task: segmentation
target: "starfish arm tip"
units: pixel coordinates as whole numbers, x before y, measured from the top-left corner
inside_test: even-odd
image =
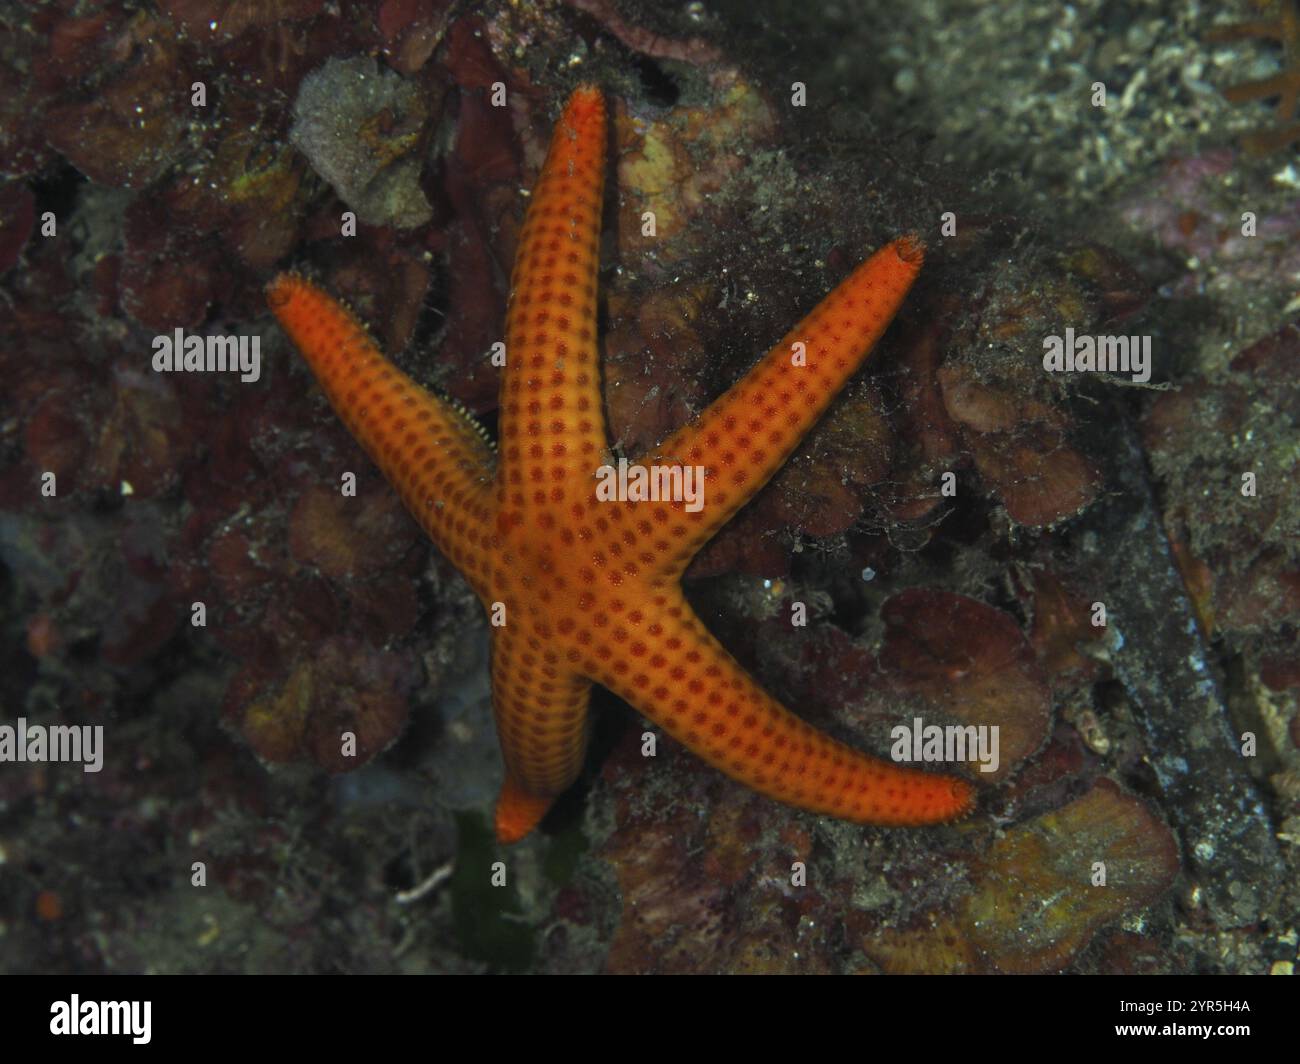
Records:
[[[585,82],[576,87],[571,93],[565,105],[564,112],[566,122],[571,123],[593,118],[602,120],[605,113],[605,101],[603,91],[595,83]]]
[[[920,236],[914,232],[906,234],[895,241],[894,245],[897,255],[905,262],[919,269],[924,260],[926,247]]]
[[[964,819],[973,813],[977,797],[974,786],[967,780],[957,777],[951,777],[950,789],[952,814],[946,820],[953,821]]]
[[[553,797],[536,795],[527,791],[508,774],[500,792],[495,813],[495,834],[498,842],[508,845],[520,841],[534,830],[553,803]]]
[[[265,286],[264,293],[268,304],[273,310],[284,306],[292,298],[292,289],[303,281],[297,273],[286,271],[277,273]]]

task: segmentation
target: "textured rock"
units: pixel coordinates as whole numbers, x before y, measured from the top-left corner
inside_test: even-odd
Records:
[[[331,59],[303,80],[295,106],[290,138],[345,203],[367,224],[411,228],[429,221],[433,212],[419,185],[422,150],[425,144],[429,114],[419,89],[371,60],[359,58],[345,60]]]

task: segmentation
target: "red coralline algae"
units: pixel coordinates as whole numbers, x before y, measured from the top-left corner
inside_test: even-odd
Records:
[[[1145,805],[1106,779],[1069,805],[1012,828],[990,846],[971,871],[971,890],[955,916],[932,913],[911,925],[862,938],[862,950],[887,973],[1037,973],[1061,971],[1068,966],[1099,929],[1150,903],[1169,888],[1178,870],[1177,844],[1171,832]],[[1096,886],[1102,874],[1107,889]]]
[[[408,75],[415,73],[427,62],[444,34],[451,4],[448,0],[383,0],[375,17],[378,28],[387,48],[389,64],[400,73]]]
[[[136,190],[147,187],[173,166],[183,152],[188,114],[186,96],[176,91],[174,72],[178,66],[180,46],[166,24],[137,19],[123,27],[120,38],[101,33],[80,36],[79,42],[83,51],[114,49],[126,61],[95,67],[114,71],[100,83],[81,87],[70,99],[52,106],[44,117],[48,143],[88,177],[101,184]]]
[[[1105,629],[1093,623],[1094,605],[1074,586],[1084,581],[1068,581],[1061,575],[1044,565],[1019,574],[1018,589],[1020,600],[1032,619],[1029,638],[1039,662],[1053,682],[1068,678],[1090,678],[1099,671],[1099,661],[1086,651],[1099,651],[1104,642]]]
[[[891,597],[881,609],[886,631],[880,655],[880,678],[899,698],[920,699],[946,718],[964,724],[1000,728],[1000,763],[985,778],[1002,780],[1044,743],[1050,719],[1050,689],[1028,641],[1011,615],[964,596],[938,590],[912,589]]]

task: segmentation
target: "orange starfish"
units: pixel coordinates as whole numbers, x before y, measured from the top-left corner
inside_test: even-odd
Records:
[[[678,582],[692,557],[781,466],[886,329],[920,270],[923,248],[907,237],[888,245],[861,265],[745,377],[636,466],[689,486],[693,468],[702,471],[702,500],[606,502],[611,460],[604,421],[596,336],[598,240],[605,165],[606,111],[599,89],[577,89],[561,115],[523,227],[512,278],[500,403],[499,461],[469,415],[424,390],[386,360],[351,314],[316,287],[291,273],[278,276],[267,289],[270,306],[317,376],[336,411],[395,487],[423,528],[470,582],[491,617],[494,716],[507,772],[495,815],[497,837],[511,843],[531,832],[556,797],[574,782],[583,761],[591,684],[597,682],[617,694],[710,764],[763,794],[814,812],[877,825],[918,825],[949,820],[968,811],[973,793],[965,781],[910,770],[861,754],[811,727],[768,696],[708,631],[685,600]]]

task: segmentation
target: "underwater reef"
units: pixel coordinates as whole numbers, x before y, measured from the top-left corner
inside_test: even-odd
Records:
[[[1295,6],[970,0],[650,4],[624,0],[288,0],[45,0],[0,8],[0,619],[0,727],[103,729],[100,766],[0,756],[0,968],[7,972],[1212,973],[1292,973],[1300,941],[1300,231]],[[961,776],[977,795],[971,815],[934,828],[876,828],[816,815],[753,792],[707,765],[612,694],[598,690],[581,779],[523,843],[502,847],[491,831],[503,774],[489,686],[489,617],[340,420],[267,306],[267,282],[292,270],[344,302],[399,369],[497,433],[500,343],[525,216],[561,106],[580,84],[600,85],[610,114],[596,316],[611,454],[643,455],[707,407],[874,250],[907,233],[925,243],[925,266],[879,346],[768,484],[700,550],[682,580],[689,605],[757,683],[819,730],[884,760],[917,722],[996,735],[996,756],[918,766]],[[185,371],[185,338],[247,340],[235,370]],[[1116,337],[1133,360],[1097,370]]]

